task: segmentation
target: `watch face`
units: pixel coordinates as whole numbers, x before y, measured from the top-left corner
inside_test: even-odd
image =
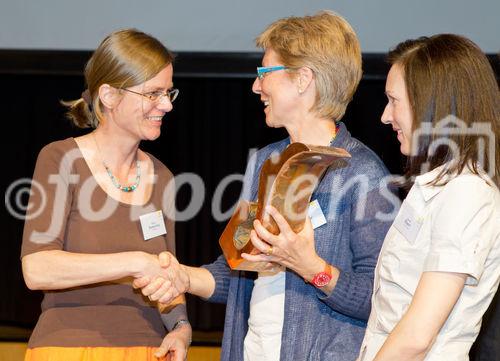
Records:
[[[324,272],[320,272],[322,273],[317,274],[312,281],[313,284],[317,287],[323,287],[327,285],[330,281],[332,277],[328,274]]]

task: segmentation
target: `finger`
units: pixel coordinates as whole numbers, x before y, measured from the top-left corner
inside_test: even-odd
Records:
[[[312,222],[310,217],[308,215],[305,220],[304,227],[304,229],[311,229],[312,231],[313,227]]]
[[[274,245],[277,241],[277,237],[266,229],[259,220],[254,220],[253,224],[254,228],[254,230],[259,238],[260,239],[268,243],[269,244]]]
[[[146,276],[145,276],[136,279],[135,278],[132,284],[133,288],[135,289],[142,288],[149,284],[151,281],[150,277]]]
[[[169,252],[161,252],[158,257],[159,257],[159,261],[160,265],[162,268],[166,268],[170,266],[170,261],[171,261]]]
[[[141,291],[144,296],[150,296],[160,288],[166,280],[161,277],[157,277],[153,282],[149,283],[146,287],[142,288],[142,290]]]
[[[149,298],[154,301],[158,300],[169,291],[172,287],[172,283],[168,280],[167,279],[160,287],[160,288],[150,295]]]
[[[155,357],[160,358],[165,357],[166,355],[166,360],[171,360],[170,354],[167,355],[168,351],[168,349],[162,345],[162,346],[159,347],[154,354]]]
[[[292,268],[292,264],[287,260],[282,258],[278,259],[273,257],[274,256],[269,256],[262,254],[254,255],[246,253],[241,253],[242,258],[251,262],[271,262],[275,264],[274,268],[270,269],[272,272],[280,270],[278,271],[284,270],[287,268]],[[259,266],[259,270],[260,272],[260,268]]]
[[[250,239],[254,247],[260,251],[262,253],[268,256],[270,255],[268,253],[271,247],[268,243],[262,241],[257,235],[257,233],[253,229],[250,234]]]
[[[187,352],[184,348],[180,348],[176,350],[174,354],[174,361],[185,361],[187,357]]]
[[[266,207],[266,212],[268,212],[273,218],[277,224],[281,234],[283,234],[288,238],[292,237],[295,234],[286,220],[274,207],[270,205]]]
[[[250,239],[254,247],[262,253],[264,253],[264,254],[268,252],[270,247],[270,244],[263,241],[258,235],[255,229],[250,232]]]
[[[172,348],[174,340],[169,336],[171,335],[167,335],[162,341],[161,345],[159,347],[156,351],[154,355],[159,358],[162,357],[166,356]]]
[[[173,295],[173,290],[171,287],[163,296],[162,295],[158,301],[158,302],[166,305],[170,304],[174,298]]]
[[[299,233],[301,235],[309,238],[312,235],[314,238],[314,230],[311,219],[308,215],[305,220],[304,227]]]
[[[243,258],[246,260],[253,262],[270,262],[272,257],[273,256],[268,256],[264,254],[260,254],[254,255],[246,253],[242,253],[241,256]]]
[[[271,272],[275,272],[284,271],[286,267],[283,265],[277,262],[269,262],[263,267],[263,271]]]
[[[276,268],[277,264],[276,264],[272,262],[268,262],[263,268],[264,271],[274,271]]]

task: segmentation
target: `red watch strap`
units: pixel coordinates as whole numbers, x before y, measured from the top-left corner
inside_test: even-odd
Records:
[[[325,273],[331,277],[332,277],[332,272],[331,265],[326,262],[325,263],[325,268],[323,272]]]
[[[331,265],[325,262],[325,267],[323,271],[316,274],[311,281],[311,283],[315,286],[319,288],[326,286],[331,280],[333,276],[332,277],[332,272]]]

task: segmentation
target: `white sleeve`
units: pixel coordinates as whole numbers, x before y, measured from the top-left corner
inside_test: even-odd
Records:
[[[495,230],[498,226],[496,223],[495,210],[499,205],[498,188],[489,185],[479,177],[474,175],[462,175],[450,181],[439,195],[440,199],[432,213],[431,242],[429,252],[424,265],[424,271],[454,272],[468,274],[466,284],[477,284],[484,269],[485,261],[495,241]]]

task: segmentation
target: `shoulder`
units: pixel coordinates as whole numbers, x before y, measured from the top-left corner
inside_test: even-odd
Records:
[[[254,172],[255,170],[259,170],[263,163],[270,157],[274,154],[279,154],[287,147],[290,139],[286,138],[282,140],[268,145],[258,150],[249,158],[247,166],[246,173],[250,172]]]
[[[261,168],[266,160],[274,153],[279,154],[284,150],[289,143],[289,139],[287,138],[268,145],[260,149],[251,155],[248,161],[245,172],[243,183],[244,185],[242,190],[241,197],[248,200],[253,199],[256,197],[259,176]]]
[[[157,174],[160,179],[165,179],[167,182],[174,177],[173,174],[167,166],[166,166],[159,160],[151,154],[147,152],[144,152],[150,159],[152,162],[154,167],[155,173],[156,174]]]
[[[63,140],[55,141],[44,146],[40,151],[37,158],[37,167],[41,167],[42,169],[55,167],[59,167],[59,170],[66,169],[71,169],[75,160],[82,157],[81,153],[74,139],[72,138],[68,138]]]
[[[421,188],[422,194],[435,195],[432,201],[432,206],[433,218],[436,224],[443,224],[448,225],[449,232],[467,225],[473,219],[479,220],[483,222],[488,219],[497,222],[500,216],[500,193],[497,187],[488,183],[486,180],[475,174],[461,174],[448,181],[444,186],[435,186],[429,185]]]
[[[451,198],[458,197],[467,201],[474,199],[487,203],[498,203],[498,199],[500,195],[499,190],[492,182],[478,175],[469,173],[461,174],[448,181],[444,186],[441,193],[443,198]]]
[[[371,178],[381,178],[389,174],[389,172],[383,162],[374,151],[356,138],[350,137],[346,150],[352,155],[349,161],[350,165],[350,173],[354,175],[363,174],[368,176]]]
[[[69,151],[74,150],[78,150],[78,146],[73,138],[67,138],[67,139],[55,141],[50,143],[46,145],[41,149],[39,153],[39,157],[52,157],[57,156],[61,157]]]
[[[289,137],[274,143],[272,143],[260,149],[256,152],[256,158],[258,159],[262,159],[264,160],[268,158],[274,153],[281,153],[289,144]]]

